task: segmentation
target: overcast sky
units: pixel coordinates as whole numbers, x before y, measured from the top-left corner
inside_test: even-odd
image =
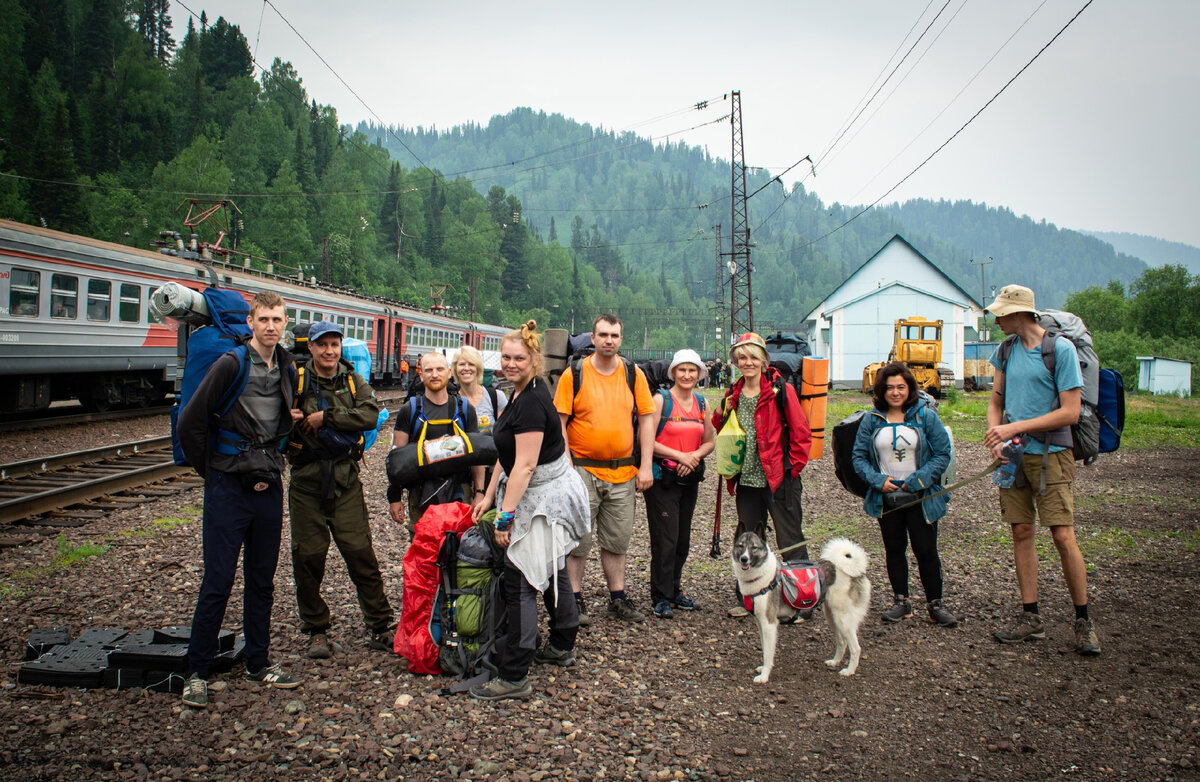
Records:
[[[807,154],[819,164],[803,183],[829,203],[866,204],[882,197],[970,119],[1084,6],[1087,0],[883,0],[803,2],[606,0],[602,2],[347,0],[188,0],[187,7],[238,23],[262,65],[279,56],[295,65],[312,99],[335,106],[343,123],[375,118],[389,124],[445,128],[526,106],[612,129],[706,146],[716,157],[730,158],[729,123],[686,130],[727,113],[729,101],[714,100],[734,89],[741,92],[746,164],[780,172]],[[965,130],[882,202],[919,198],[973,199],[1075,229],[1140,233],[1200,246],[1200,224],[1195,207],[1200,166],[1200,62],[1195,53],[1200,11],[1197,0],[1095,0],[1062,35]],[[188,11],[176,0],[171,9],[177,38],[186,30]],[[707,111],[678,112],[705,98],[714,102]],[[841,132],[875,90],[879,91],[846,133]],[[882,89],[878,86],[929,27]],[[789,184],[808,173],[800,166],[785,178]],[[322,64],[297,33],[331,66]]]

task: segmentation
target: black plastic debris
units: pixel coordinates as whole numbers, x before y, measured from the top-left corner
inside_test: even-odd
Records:
[[[111,647],[128,635],[127,631],[123,629],[107,628],[90,628],[79,635],[75,640],[74,644],[101,647]]]
[[[172,626],[155,630],[153,644],[172,644],[181,643],[186,644],[190,642],[191,626]],[[232,631],[221,629],[218,635],[218,652],[230,651],[234,645],[234,635]]]
[[[144,689],[156,692],[182,694],[186,677],[182,673],[167,671],[146,671]]]
[[[24,663],[18,673],[18,682],[24,684],[39,684],[57,686],[72,686],[92,688],[101,686],[104,672],[108,665],[108,651],[99,645],[77,643],[55,647],[35,661]]]
[[[140,689],[145,687],[146,671],[142,669],[133,669],[109,667],[103,671],[102,682],[104,687],[115,689]]]
[[[47,629],[38,629],[31,632],[26,646],[24,659],[28,661],[37,660],[40,656],[56,646],[70,644],[70,631],[66,628],[49,628]]]
[[[111,667],[186,673],[188,669],[187,646],[183,644],[149,644],[147,645],[123,645],[109,652],[108,662]]]
[[[227,651],[221,652],[215,658],[213,664],[213,670],[218,673],[226,673],[231,671],[244,662],[244,656],[245,640],[244,635],[239,634],[234,641],[232,648]]]
[[[137,645],[146,645],[158,643],[155,639],[155,630],[144,629],[131,632],[117,642],[116,647],[119,648]]]

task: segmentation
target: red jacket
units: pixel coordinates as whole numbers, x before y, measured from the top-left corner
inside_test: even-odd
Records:
[[[760,390],[754,416],[759,454],[771,491],[775,491],[783,484],[784,470],[780,409],[776,396],[779,392],[787,394],[784,406],[787,418],[789,437],[788,449],[791,467],[789,477],[797,477],[808,461],[811,444],[811,430],[793,387],[784,382],[776,369],[767,366],[760,380]],[[714,409],[712,420],[715,428],[720,429],[729,413],[734,413],[745,381],[741,377],[725,396],[721,409]],[[733,494],[737,477],[728,479],[728,491]]]

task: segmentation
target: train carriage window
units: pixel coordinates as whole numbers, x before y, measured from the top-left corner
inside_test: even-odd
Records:
[[[9,311],[11,315],[19,317],[37,317],[40,309],[40,273],[36,271],[14,268],[11,273],[10,282],[10,288]]]
[[[99,280],[89,280],[88,286],[87,316],[89,321],[108,322],[111,317],[111,283]]]
[[[77,317],[78,298],[78,277],[59,274],[53,274],[51,281],[51,314],[52,318],[74,319]]]
[[[287,315],[289,323],[293,325],[297,322],[297,310],[294,308],[287,308]]]
[[[120,288],[119,307],[118,311],[120,323],[136,323],[140,321],[141,302],[140,295],[140,286],[133,284],[121,284]]]
[[[366,341],[371,344],[374,340],[374,319],[368,319],[366,323]]]
[[[297,322],[311,323],[310,316],[310,312],[307,310],[300,310],[298,315],[299,321]]]

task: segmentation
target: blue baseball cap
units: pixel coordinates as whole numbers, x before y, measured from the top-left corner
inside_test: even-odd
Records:
[[[321,321],[309,327],[308,340],[310,345],[322,337],[329,334],[335,334],[344,340],[344,335],[342,329],[334,323],[329,321]]]

